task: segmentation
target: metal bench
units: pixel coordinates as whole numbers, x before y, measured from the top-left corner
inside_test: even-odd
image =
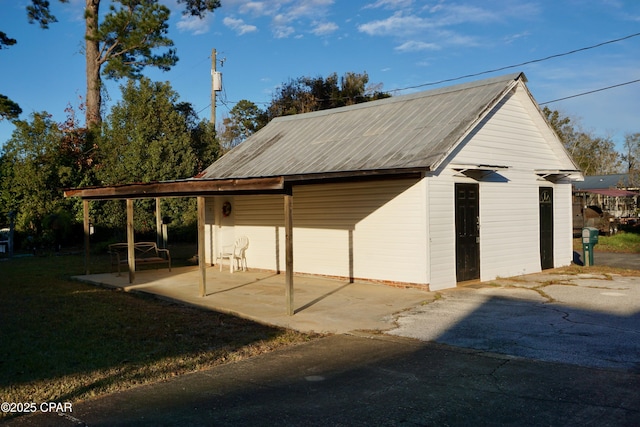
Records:
[[[171,270],[171,257],[168,249],[162,249],[157,247],[156,243],[152,242],[140,242],[134,243],[135,259],[136,266],[140,265],[155,264],[167,264],[170,272]],[[109,245],[108,253],[110,254],[111,264],[111,273],[117,266],[118,275],[121,275],[121,266],[128,264],[128,243],[116,243]]]

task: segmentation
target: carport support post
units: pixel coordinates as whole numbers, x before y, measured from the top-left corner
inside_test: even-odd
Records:
[[[84,258],[85,274],[88,275],[90,274],[90,233],[89,210],[89,202],[87,199],[83,199],[83,218],[84,240]]]
[[[163,244],[162,222],[161,207],[161,201],[160,197],[155,199],[156,215],[156,241],[157,247],[166,249]]]
[[[202,196],[197,196],[197,214],[198,244],[198,255],[199,277],[199,282],[200,296],[202,297],[206,296],[206,274],[205,263],[206,265],[205,254],[205,198]]]
[[[127,225],[127,238],[129,278],[129,283],[133,283],[135,279],[135,260],[134,237],[134,222],[133,218],[134,212],[134,203],[133,199],[126,199]]]
[[[285,233],[285,285],[285,295],[287,310],[287,314],[291,317],[294,313],[293,303],[294,301],[293,274],[293,202],[293,196],[291,190],[289,193],[284,195],[284,211]]]

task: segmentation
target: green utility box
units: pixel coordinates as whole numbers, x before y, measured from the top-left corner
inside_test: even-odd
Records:
[[[586,227],[582,229],[582,237],[583,257],[585,266],[590,266],[594,265],[594,260],[593,255],[594,245],[598,243],[599,229],[592,227]]]

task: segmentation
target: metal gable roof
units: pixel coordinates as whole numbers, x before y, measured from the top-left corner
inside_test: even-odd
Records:
[[[624,188],[628,187],[628,174],[611,174],[609,175],[603,175],[585,176],[584,181],[575,183],[574,185],[577,190],[592,189]]]
[[[198,178],[209,179],[234,179],[283,176],[309,176],[315,174],[345,173],[367,171],[431,170],[453,148],[478,120],[521,80],[527,81],[521,72],[495,78],[340,108],[277,118],[208,167]]]

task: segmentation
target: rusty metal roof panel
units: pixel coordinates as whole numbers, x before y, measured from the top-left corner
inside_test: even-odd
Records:
[[[200,177],[210,179],[247,178],[381,170],[432,169],[459,142],[475,123],[509,91],[525,75],[518,73],[491,79],[334,109],[277,118],[208,167]]]

